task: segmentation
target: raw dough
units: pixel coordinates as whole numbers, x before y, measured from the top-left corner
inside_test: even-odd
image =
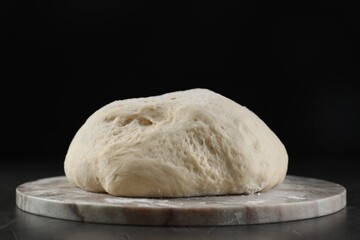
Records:
[[[206,89],[190,89],[192,90],[174,92],[152,97],[121,100],[110,103],[92,114],[76,134],[69,147],[64,164],[66,176],[70,182],[83,189],[96,192],[105,192],[117,196],[140,197],[178,197],[229,194],[250,194],[269,189],[281,183],[286,175],[288,159],[286,150],[282,143],[263,121],[248,109],[225,97]]]

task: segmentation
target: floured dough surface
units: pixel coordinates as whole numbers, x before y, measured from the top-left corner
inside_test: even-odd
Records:
[[[178,197],[227,194],[250,194],[269,189],[279,184],[284,180],[287,170],[288,158],[286,149],[278,138],[261,119],[248,109],[221,95],[206,89],[191,89],[191,90],[175,92],[153,97],[128,99],[113,102],[103,107],[90,116],[74,137],[69,147],[64,164],[66,176],[70,182],[83,189],[96,192],[105,192],[116,196],[139,197]]]

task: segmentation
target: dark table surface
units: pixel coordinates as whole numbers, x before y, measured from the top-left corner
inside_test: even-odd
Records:
[[[339,212],[326,216],[312,219],[288,222],[267,224],[221,227],[162,227],[128,226],[76,222],[43,217],[24,212],[15,206],[15,188],[22,183],[46,177],[64,175],[62,167],[62,161],[50,159],[39,162],[2,159],[3,164],[0,170],[0,239],[37,239],[84,239],[88,240],[95,239],[120,239],[124,240],[143,239],[260,239],[289,239],[293,240],[300,239],[325,239],[329,240],[338,239],[360,239],[360,191],[359,187],[360,179],[353,168],[345,168],[337,164],[340,160],[334,162],[325,167],[321,166],[309,168],[305,167],[289,174],[300,173],[304,170],[302,176],[306,176],[318,178],[341,184],[347,189],[347,207]]]

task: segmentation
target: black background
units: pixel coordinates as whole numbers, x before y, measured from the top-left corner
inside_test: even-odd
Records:
[[[68,146],[76,131],[95,110],[114,100],[160,94],[171,91],[200,87],[211,89],[249,108],[265,121],[284,143],[289,153],[291,173],[302,173],[321,166],[328,166],[327,171],[344,171],[344,175],[356,173],[360,135],[359,90],[356,83],[359,79],[360,28],[358,11],[354,4],[344,1],[325,1],[309,4],[288,1],[281,3],[250,1],[181,1],[122,1],[108,0],[68,1],[50,0],[46,1],[1,1],[0,9],[1,43],[1,130],[0,140],[2,157],[19,163],[27,161],[38,163],[51,161],[61,167]]]

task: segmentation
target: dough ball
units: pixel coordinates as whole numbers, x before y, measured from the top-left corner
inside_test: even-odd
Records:
[[[116,196],[139,197],[177,197],[234,194],[251,194],[269,189],[279,184],[284,180],[287,170],[288,157],[285,147],[278,138],[261,119],[245,107],[221,95],[206,89],[190,89],[192,90],[174,92],[154,97],[127,99],[113,102],[103,107],[90,116],[74,137],[69,147],[64,164],[65,172],[69,181],[82,189],[95,192],[105,192]]]

